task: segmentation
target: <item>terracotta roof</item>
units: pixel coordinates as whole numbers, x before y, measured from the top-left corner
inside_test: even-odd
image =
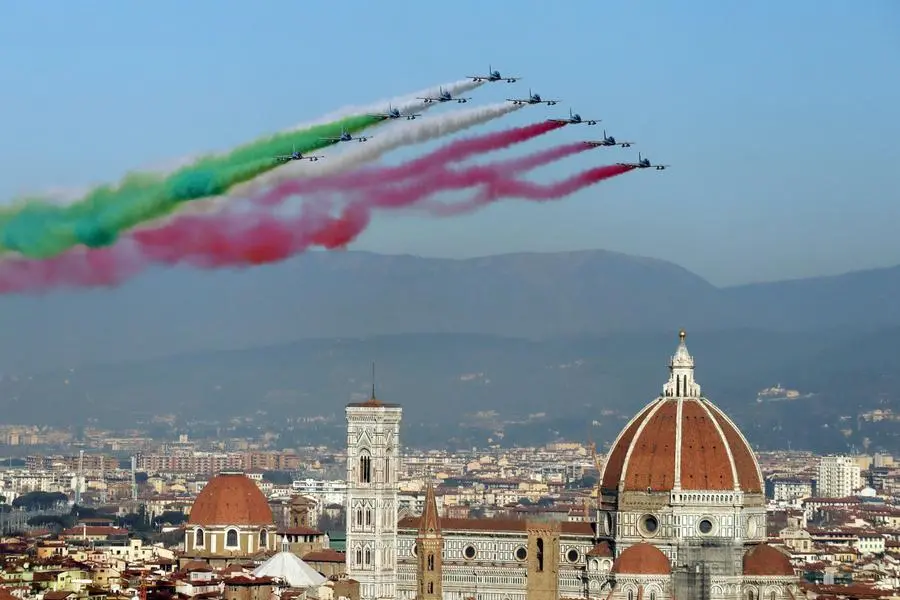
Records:
[[[663,395],[643,408],[621,433],[608,455],[601,479],[601,487],[606,490],[672,491],[678,483],[683,491],[702,490],[733,491],[736,484],[744,492],[761,493],[763,489],[762,476],[752,450],[731,420],[715,405],[700,395],[700,388],[693,380],[693,359],[688,352],[683,337],[670,366],[672,373]]]
[[[422,516],[419,520],[419,535],[441,533],[441,528],[440,519],[437,508],[433,485],[430,481],[427,486],[424,511]]]
[[[440,518],[440,527],[443,532],[454,531],[516,532],[526,532],[530,521],[524,519],[476,518]],[[594,533],[592,523],[578,522],[559,521],[561,533],[566,534],[592,536]],[[419,531],[420,517],[405,517],[398,522],[398,529]]]
[[[217,525],[272,525],[274,521],[272,513],[265,496],[254,482],[243,474],[220,474],[212,479],[204,487],[191,508],[188,523],[192,525],[210,526]]]
[[[604,541],[601,541],[594,546],[587,554],[588,556],[601,557],[612,557],[613,553],[608,542]]]
[[[626,548],[615,561],[612,568],[613,573],[633,575],[667,575],[671,573],[671,566],[668,558],[657,547],[644,542]]]
[[[772,576],[793,576],[795,573],[788,557],[783,553],[777,549],[767,544],[763,543],[755,546],[746,553],[743,558],[743,574],[749,576],[759,576],[763,577]]]
[[[345,553],[330,549],[324,549],[309,552],[302,557],[302,560],[309,562],[334,562],[343,563],[346,559]]]
[[[68,537],[84,535],[89,536],[123,536],[128,535],[129,530],[110,526],[88,526],[76,526],[62,531],[60,535]]]

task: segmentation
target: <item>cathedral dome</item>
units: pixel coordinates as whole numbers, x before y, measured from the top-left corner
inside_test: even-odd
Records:
[[[626,548],[615,561],[613,567],[613,573],[628,575],[667,575],[671,573],[671,568],[669,560],[663,552],[649,543],[642,542]]]
[[[685,332],[681,331],[679,345],[669,364],[670,377],[658,399],[645,406],[620,434],[608,455],[601,480],[601,489],[607,491],[670,491],[674,490],[735,491],[762,493],[763,487],[761,473],[749,444],[731,420],[720,409],[700,395],[700,387],[694,379],[694,362],[686,347]]]
[[[763,543],[755,546],[746,553],[743,558],[743,575],[750,576],[768,577],[773,576],[795,576],[794,571],[789,559],[783,552],[767,544]]]
[[[192,525],[209,526],[221,525],[252,526],[270,525],[274,523],[273,515],[266,498],[254,481],[242,474],[228,474],[219,475],[210,480],[200,493],[194,502],[190,512],[188,523]]]

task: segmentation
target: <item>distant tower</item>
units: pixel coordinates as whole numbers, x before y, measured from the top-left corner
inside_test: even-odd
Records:
[[[395,599],[397,579],[397,488],[399,449],[399,425],[403,410],[398,404],[388,404],[376,399],[373,376],[372,397],[366,402],[348,404],[346,408],[347,428],[347,479],[348,485],[346,505],[346,564],[348,576],[360,582],[360,600]]]
[[[84,467],[83,463],[84,459],[84,451],[82,448],[79,452],[78,472],[77,470],[75,489],[75,504],[79,506],[81,505],[81,495],[84,479]]]
[[[442,556],[443,542],[441,526],[433,487],[430,481],[426,493],[425,507],[421,518],[417,537],[415,543],[417,562],[417,589],[416,600],[442,600]]]
[[[131,477],[132,499],[134,501],[136,501],[138,497],[138,491],[136,477],[136,457],[132,455],[131,460]]]
[[[108,500],[107,489],[107,483],[105,469],[106,457],[101,454],[100,461],[100,474],[101,496],[100,500],[101,504],[105,504]]]

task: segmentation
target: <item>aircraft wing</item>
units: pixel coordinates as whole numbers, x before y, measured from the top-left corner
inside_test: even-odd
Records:
[[[542,103],[549,105],[556,104],[562,101],[558,99],[542,99],[541,102]]]
[[[641,165],[638,163],[615,163],[619,166],[627,167],[640,168]]]

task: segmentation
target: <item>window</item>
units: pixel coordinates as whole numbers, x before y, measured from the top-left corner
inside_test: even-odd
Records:
[[[390,468],[391,462],[391,455],[393,454],[393,450],[389,447],[386,451],[386,455],[384,461],[384,477],[385,483],[391,483],[391,472]]]
[[[363,451],[360,456],[359,461],[359,477],[360,483],[371,483],[371,457],[367,451]]]
[[[537,571],[542,573],[544,566],[544,542],[542,538],[538,538],[536,543],[537,547],[537,557],[536,555],[537,563]]]
[[[362,550],[359,548],[357,548],[356,553],[356,564],[361,566],[362,562]]]
[[[515,558],[519,561],[524,561],[527,557],[527,549],[524,547],[520,547],[516,549],[515,554]]]
[[[578,561],[580,554],[576,548],[570,548],[567,552],[566,556],[567,560],[571,563],[575,563]]]
[[[368,507],[365,512],[365,525],[368,527],[372,525],[372,510]]]
[[[427,570],[430,571],[434,571],[435,565],[435,558],[433,553],[429,553],[427,557]]]
[[[469,545],[464,548],[463,553],[464,558],[470,560],[474,559],[477,553],[475,547],[471,545]]]
[[[367,547],[364,552],[365,560],[365,564],[367,565],[371,564],[371,550]]]
[[[634,596],[633,591],[629,590],[627,596],[628,600],[634,600]]]
[[[702,519],[699,523],[698,527],[700,532],[705,535],[709,534],[713,529],[713,523],[708,519]]]
[[[656,595],[655,591],[650,593],[650,600],[656,600]]]
[[[640,520],[640,525],[642,532],[646,535],[653,535],[657,532],[659,525],[658,520],[652,515],[646,515]]]
[[[236,529],[229,529],[226,534],[226,547],[238,547],[238,533]]]
[[[432,594],[434,593],[434,586],[433,582],[429,581],[427,585],[427,593]]]
[[[195,538],[194,543],[195,547],[202,547],[205,543],[205,539],[204,530],[202,528],[195,530]]]
[[[754,600],[755,596],[754,597],[754,593],[751,589],[749,592],[748,590],[748,600]]]
[[[259,546],[262,548],[266,548],[268,544],[268,537],[266,528],[259,531]]]
[[[773,590],[770,594],[770,600],[776,600],[776,592],[774,591]]]

